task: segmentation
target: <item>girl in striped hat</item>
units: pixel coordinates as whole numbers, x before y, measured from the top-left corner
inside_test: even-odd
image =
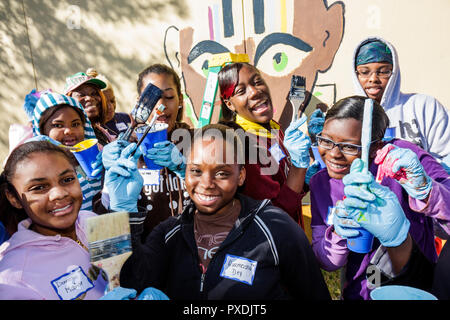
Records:
[[[54,143],[69,146],[73,146],[82,141],[88,139],[95,139],[96,135],[89,119],[83,107],[78,101],[71,97],[56,93],[51,92],[41,96],[36,105],[33,116],[33,131],[35,136],[32,140],[48,140]],[[102,185],[101,180],[102,174],[97,178],[88,178],[79,165],[77,168],[77,174],[83,193],[83,199],[82,210],[92,210],[92,200],[95,194],[101,191]],[[98,165],[102,162],[100,157],[95,164],[97,170],[101,170]]]

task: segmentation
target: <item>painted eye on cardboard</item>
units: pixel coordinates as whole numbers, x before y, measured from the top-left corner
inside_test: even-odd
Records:
[[[197,73],[206,78],[207,78],[209,70],[209,61],[214,54],[229,52],[227,48],[220,44],[214,41],[210,40],[206,40],[200,42],[193,47],[190,52],[188,56],[187,60],[189,64]]]

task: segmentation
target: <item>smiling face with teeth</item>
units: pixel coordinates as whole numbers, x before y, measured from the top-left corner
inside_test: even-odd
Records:
[[[74,235],[75,229],[75,224],[82,202],[82,191],[74,168],[67,158],[60,154],[53,152],[54,153],[35,152],[28,157],[17,163],[15,173],[11,182],[17,191],[19,195],[25,194],[28,205],[31,211],[27,213],[33,222],[33,230],[44,235]],[[22,203],[17,200],[11,193],[7,192],[7,197],[10,203],[15,207],[20,209],[23,208]]]
[[[84,140],[84,123],[78,112],[72,107],[67,105],[63,106],[58,106],[45,110],[51,113],[53,108],[58,108],[48,119],[45,119],[45,112],[40,120],[44,123],[42,130],[42,133],[59,142],[67,146],[73,146]]]
[[[207,138],[198,138],[193,142],[187,164],[185,181],[187,190],[196,207],[200,213],[209,215],[225,213],[233,208],[233,200],[238,187],[243,185],[245,178],[245,171],[244,167],[238,164],[236,159],[231,163],[227,163],[227,152],[235,152],[229,144],[227,144],[222,138],[212,141]]]
[[[325,121],[321,136],[323,137],[332,140],[337,143],[348,143],[356,145],[361,145],[361,133],[362,125],[361,121],[351,118],[340,119],[334,118]],[[319,146],[319,152],[327,167],[328,175],[332,178],[337,179],[341,179],[350,172],[350,167],[354,159],[359,158],[361,154],[355,156],[342,153],[337,146],[330,150],[325,149]]]
[[[273,111],[272,101],[269,89],[266,83],[257,69],[250,65],[244,64],[239,71],[237,84],[232,95],[229,99],[224,101],[227,106],[230,110],[235,112],[244,118],[255,123],[264,124],[268,124],[272,119],[274,114]]]

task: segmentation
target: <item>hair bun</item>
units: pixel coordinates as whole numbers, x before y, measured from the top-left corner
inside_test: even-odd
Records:
[[[91,67],[92,68],[88,68],[86,72],[87,75],[93,77],[97,77],[98,75],[98,73],[96,69]]]

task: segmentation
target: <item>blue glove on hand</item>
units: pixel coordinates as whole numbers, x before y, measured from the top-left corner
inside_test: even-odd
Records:
[[[316,109],[310,116],[308,123],[308,133],[310,137],[314,137],[318,134],[323,130],[323,128],[325,120],[325,115],[320,109]]]
[[[333,214],[333,221],[334,231],[340,236],[345,239],[358,236],[360,231],[353,229],[355,228],[360,228],[360,225],[352,219],[349,216],[343,203],[344,202],[340,200],[336,202],[335,208]]]
[[[62,144],[60,142],[53,139],[45,135],[37,135],[25,141],[26,144],[26,142],[39,141],[47,141],[57,146],[62,146]]]
[[[128,158],[132,152],[132,151],[136,149],[136,144],[132,143],[122,150],[120,157],[110,168],[106,170],[105,179],[105,184],[109,193],[110,203],[110,208],[115,211],[138,212],[137,207],[138,198],[143,187],[143,179],[137,168],[137,161],[141,155],[141,153],[138,149],[132,158]]]
[[[315,160],[309,167],[306,172],[305,181],[305,183],[309,185],[310,180],[312,176],[316,173],[321,170],[321,166],[319,162],[320,161]]]
[[[172,142],[168,141],[154,143],[154,147],[148,150],[145,156],[149,159],[153,160],[155,164],[166,167],[179,176],[183,178],[185,177],[186,161],[185,157],[181,153],[178,149]]]
[[[135,298],[137,294],[137,291],[133,289],[125,288],[119,286],[110,291],[99,299],[100,300],[130,300]]]
[[[295,167],[300,168],[308,168],[310,161],[310,157],[309,150],[311,146],[311,139],[298,128],[305,123],[307,119],[304,114],[301,118],[291,123],[285,132],[284,144],[290,155],[292,163]]]
[[[102,153],[102,159],[103,167],[107,170],[117,163],[115,162],[120,158],[121,154],[121,153],[126,147],[130,145],[131,144],[127,141],[118,139],[116,140],[111,142],[105,145],[101,153]]]
[[[138,300],[170,300],[166,294],[165,294],[161,291],[157,289],[152,287],[147,287],[149,288],[144,289],[137,299]]]
[[[343,178],[345,199],[343,200],[346,210],[350,217],[354,220],[362,227],[378,238],[382,245],[386,247],[396,247],[403,243],[407,237],[409,231],[410,223],[406,217],[396,195],[388,188],[377,183],[370,172],[363,172],[363,161],[360,159],[355,159],[352,164],[349,174]]]
[[[97,176],[103,169],[102,156],[102,152],[99,152],[97,156],[96,155],[96,160],[93,162],[92,162],[91,166],[93,170],[91,174],[93,176]],[[101,179],[101,177],[100,175],[98,179]]]
[[[375,163],[380,164],[380,163],[388,165],[394,175],[400,171],[407,177],[406,178],[402,177],[397,180],[411,197],[420,200],[427,198],[432,188],[432,180],[426,173],[416,153],[409,149],[401,148],[388,143],[384,148],[395,147],[387,153],[384,158],[376,157]]]

